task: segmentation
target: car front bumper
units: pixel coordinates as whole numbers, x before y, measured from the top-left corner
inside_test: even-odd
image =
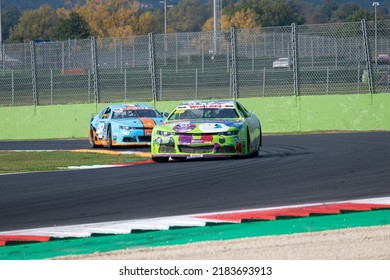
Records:
[[[159,157],[172,157],[195,158],[227,157],[243,155],[248,154],[247,141],[246,137],[244,135],[222,136],[218,134],[198,134],[194,135],[190,134],[180,134],[182,135],[166,136],[155,135],[152,137],[151,148],[152,156]]]

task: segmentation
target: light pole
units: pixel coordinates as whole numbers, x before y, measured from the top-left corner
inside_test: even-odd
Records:
[[[217,33],[221,31],[222,31],[222,0],[213,0],[213,28],[214,32],[213,39],[214,43],[213,52],[213,58],[217,53],[217,44],[218,38]],[[218,28],[218,25],[220,25],[220,28]]]
[[[166,0],[164,0],[164,33],[166,36],[167,32],[167,5]]]
[[[374,2],[373,1],[372,6],[374,6],[374,13],[375,29],[375,64],[377,65],[378,56],[377,55],[377,6],[379,6],[379,2]]]
[[[167,0],[164,0],[159,2],[162,3],[163,1],[164,7],[164,47],[166,52],[167,50],[167,38],[166,40],[167,32],[167,8],[173,7],[171,6],[173,5],[168,5],[167,7]]]

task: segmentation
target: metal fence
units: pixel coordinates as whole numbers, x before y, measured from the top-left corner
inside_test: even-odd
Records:
[[[386,55],[390,54],[390,21],[367,22],[312,25],[294,25],[281,27],[263,28],[259,30],[237,30],[233,29],[228,32],[174,33],[118,38],[106,38],[22,44],[5,44],[1,45],[0,66],[0,106],[61,104],[74,103],[200,99],[217,98],[234,98],[303,95],[345,94],[389,92],[390,78],[390,57],[388,61]],[[286,58],[287,64],[282,68],[274,67],[273,62],[279,58]]]

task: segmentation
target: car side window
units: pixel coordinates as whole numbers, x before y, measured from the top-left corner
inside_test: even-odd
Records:
[[[251,115],[250,114],[245,107],[238,103],[237,102],[237,107],[242,116],[245,116],[243,117],[247,118]]]
[[[108,108],[104,108],[99,114],[99,119],[102,119],[104,114],[107,109]]]
[[[102,119],[106,119],[109,118],[111,112],[111,108],[109,107],[105,110],[103,110]]]

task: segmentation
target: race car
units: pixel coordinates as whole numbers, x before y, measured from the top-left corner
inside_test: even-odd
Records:
[[[178,106],[170,113],[165,122],[155,126],[152,133],[151,148],[152,160],[156,162],[166,162],[170,159],[175,160],[185,160],[191,158],[239,157],[253,156],[257,156],[262,142],[262,133],[260,121],[255,115],[246,109],[243,105],[236,101],[230,100],[207,100],[205,101],[190,101],[182,103]]]
[[[114,104],[104,108],[100,113],[92,117],[90,121],[89,134],[89,139],[90,145],[94,148],[104,146],[110,148],[117,146],[140,145],[150,145],[152,130],[155,125],[162,123],[165,119],[164,115],[153,107],[147,104]]]

